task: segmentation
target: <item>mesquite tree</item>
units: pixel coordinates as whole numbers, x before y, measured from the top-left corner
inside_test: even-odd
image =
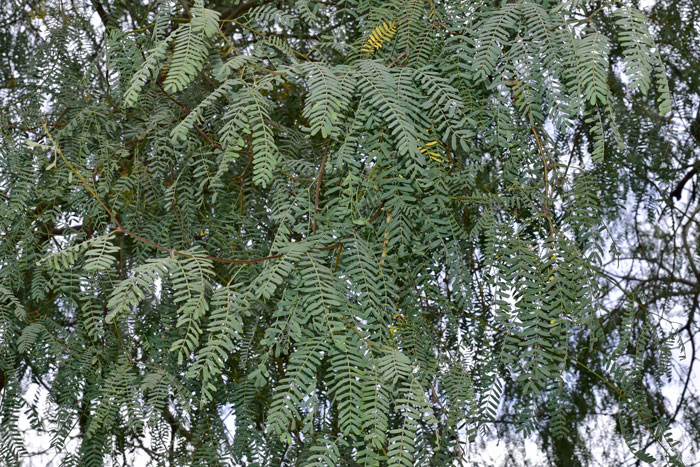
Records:
[[[649,325],[633,333],[634,312],[621,322],[607,320],[609,234],[603,222],[617,202],[606,193],[606,155],[623,153],[630,129],[615,122],[625,117],[620,95],[653,101],[654,117],[667,122],[672,100],[662,59],[642,12],[626,2],[605,2],[593,8],[582,0],[313,1],[69,1],[11,2],[1,15],[0,52],[3,74],[0,157],[0,457],[10,466],[31,457],[19,427],[22,414],[34,429],[47,432],[64,465],[128,464],[132,454],[158,465],[446,465],[469,462],[470,445],[506,413],[521,438],[540,432],[559,460],[580,445],[573,409],[580,406],[577,381],[587,377],[589,396],[609,398],[617,414],[618,441],[641,460],[652,461],[649,446],[670,463],[680,463],[667,423],[644,389],[644,377],[669,373],[673,335]],[[32,385],[49,395],[46,400],[22,397]]]

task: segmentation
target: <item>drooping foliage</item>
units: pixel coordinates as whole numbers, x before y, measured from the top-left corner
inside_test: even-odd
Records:
[[[596,13],[601,33],[610,39],[610,66],[607,76],[609,87],[607,98],[612,110],[602,114],[607,140],[619,140],[624,144],[606,144],[602,168],[594,174],[613,253],[601,267],[600,281],[606,298],[598,304],[604,334],[611,337],[598,342],[587,358],[590,366],[605,372],[609,364],[608,354],[618,356],[625,352],[634,353],[638,372],[634,388],[647,401],[652,411],[673,426],[686,462],[697,461],[700,450],[700,439],[697,358],[698,306],[700,294],[700,275],[698,271],[698,184],[697,171],[700,143],[699,83],[697,71],[700,66],[700,3],[690,0],[660,0],[652,2],[640,2],[646,14],[626,21],[612,10]],[[573,398],[563,417],[571,427],[578,426],[579,435],[590,439],[604,453],[602,463],[612,465],[633,463],[633,456],[616,448],[618,440],[611,436],[622,424],[615,400],[593,375],[581,371],[571,375]],[[624,71],[624,63],[634,55],[624,47],[632,28],[652,32],[656,43],[639,44],[661,58],[667,70],[672,113],[663,117],[652,110],[666,90],[661,86],[650,86],[648,95],[641,93],[642,79],[635,93],[628,87],[636,72]],[[563,463],[574,456],[579,464],[602,462],[588,452],[580,440],[556,439],[548,427],[540,425],[539,433],[550,462]],[[586,136],[592,127],[580,121],[570,145],[573,161],[586,156]],[[642,447],[652,449],[653,439],[644,439]],[[588,339],[582,332],[574,339],[580,343]],[[517,443],[516,437],[501,434]],[[590,12],[603,5],[592,5]]]
[[[49,427],[51,448],[64,452],[65,465],[101,465],[135,453],[158,465],[442,465],[467,461],[469,446],[508,412],[520,438],[542,432],[561,446],[580,446],[575,417],[577,378],[588,378],[616,410],[619,437],[640,460],[652,461],[648,441],[664,461],[681,463],[667,424],[641,388],[644,376],[668,374],[672,342],[651,325],[633,336],[633,311],[614,329],[607,328],[602,265],[610,252],[604,220],[612,208],[603,194],[607,157],[621,152],[629,135],[616,94],[646,96],[659,120],[672,109],[662,57],[643,14],[630,3],[606,3],[592,9],[583,1],[423,1],[159,2],[14,2],[0,18],[8,24],[0,35],[6,86],[1,90],[0,243],[0,457],[11,466],[30,456],[17,423],[28,412],[32,428]],[[37,385],[49,395],[45,402],[22,397],[27,385]],[[611,87],[614,66],[625,79]]]

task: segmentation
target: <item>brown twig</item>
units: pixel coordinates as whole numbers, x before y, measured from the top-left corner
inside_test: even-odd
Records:
[[[390,68],[394,66],[397,62],[406,56],[406,52],[404,51],[391,62],[388,66],[388,68]]]
[[[313,230],[313,234],[316,234],[317,228],[317,220],[316,218],[319,210],[320,192],[322,178],[325,166],[327,160],[328,150],[328,146],[323,155],[316,182],[315,200],[314,211]]]
[[[545,208],[546,210],[544,215],[548,222],[549,227],[551,236],[554,236],[555,232],[551,219],[550,208],[549,204],[550,198],[549,177],[548,168],[548,164],[542,144],[536,128],[532,127],[532,131],[534,135],[543,164],[543,178],[544,186],[545,204],[546,202]]]

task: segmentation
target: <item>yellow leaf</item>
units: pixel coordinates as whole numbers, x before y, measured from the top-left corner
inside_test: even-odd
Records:
[[[361,47],[361,51],[370,53],[381,48],[384,42],[388,41],[396,34],[396,24],[393,20],[389,22],[385,22],[376,27],[370,34],[366,43]]]

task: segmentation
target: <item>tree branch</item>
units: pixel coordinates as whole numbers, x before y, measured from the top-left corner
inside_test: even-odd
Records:
[[[693,167],[678,183],[670,195],[671,201],[672,203],[674,198],[678,200],[681,198],[682,191],[685,185],[693,176],[697,174],[697,168]]]
[[[320,190],[322,178],[327,158],[329,148],[327,147],[323,155],[316,182],[315,201],[314,213],[313,228],[313,234],[316,234],[317,228],[317,221],[316,216],[319,210]]]

